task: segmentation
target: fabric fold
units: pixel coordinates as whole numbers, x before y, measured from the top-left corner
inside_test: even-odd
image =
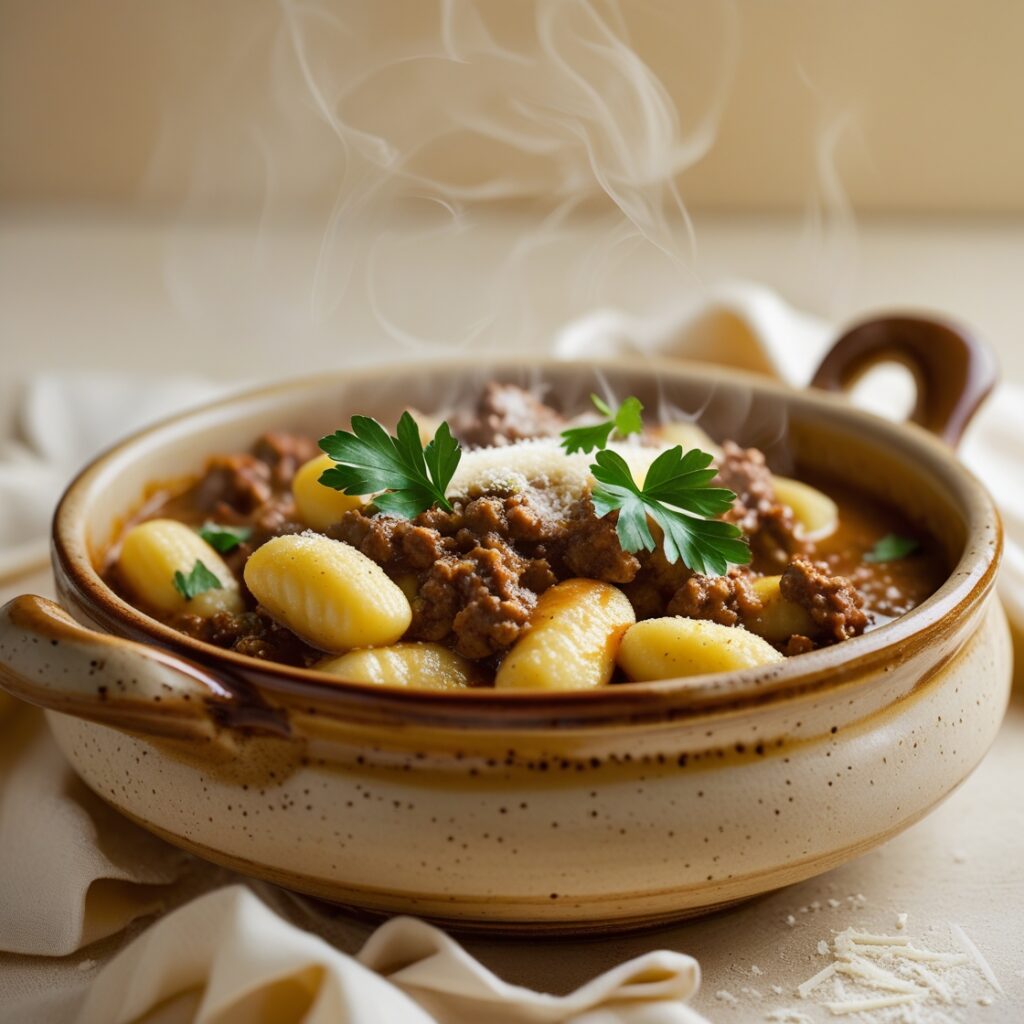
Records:
[[[163,888],[182,876],[188,857],[130,822],[89,791],[65,763],[39,711],[24,706],[0,720],[0,894],[0,949],[6,952],[60,957],[122,930],[129,922],[163,909]]]
[[[192,1021],[196,1024],[475,1024],[579,1024],[659,1022],[666,1024],[701,1024],[705,1019],[685,1004],[699,987],[699,969],[693,957],[664,951],[645,955],[614,968],[567,996],[552,996],[504,983],[438,929],[412,918],[398,917],[379,927],[356,957],[349,956],[317,937],[284,921],[244,886],[234,885],[200,897],[157,922],[105,967],[92,986],[77,1017],[76,1024],[129,1024],[159,1010],[161,1022]]]

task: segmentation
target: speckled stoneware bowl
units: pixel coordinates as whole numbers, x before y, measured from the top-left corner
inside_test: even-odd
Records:
[[[947,796],[975,768],[994,738],[1009,694],[1010,652],[1006,622],[992,591],[1001,549],[999,518],[987,493],[941,441],[916,425],[897,425],[858,411],[836,395],[787,389],[763,378],[706,366],[635,360],[614,362],[431,366],[330,374],[233,398],[149,428],[100,457],[69,487],[55,519],[53,564],[63,609],[38,597],[20,597],[0,612],[0,685],[45,709],[60,747],[86,783],[127,817],[203,858],[372,913],[410,912],[464,927],[565,932],[644,926],[715,908],[820,873],[895,835]],[[567,408],[581,407],[598,380],[657,408],[691,411],[711,433],[762,446],[780,471],[799,465],[826,470],[900,506],[941,541],[953,570],[940,590],[913,612],[860,638],[765,669],[564,694],[408,691],[364,686],[239,656],[185,637],[129,606],[105,585],[95,570],[102,553],[153,480],[195,474],[212,453],[243,449],[268,427],[316,433],[337,427],[356,411],[387,419],[408,406],[430,411],[467,397],[493,376],[550,388]],[[897,317],[870,323],[844,337],[822,367],[817,382],[838,388],[879,358],[901,358],[913,367],[921,384],[916,419],[954,441],[991,383],[990,362],[950,327]]]

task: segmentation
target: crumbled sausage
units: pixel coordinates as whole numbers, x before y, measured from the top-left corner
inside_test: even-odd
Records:
[[[545,555],[544,543],[561,536],[561,525],[545,518],[526,496],[519,494],[502,497],[487,495],[468,501],[456,501],[451,512],[434,508],[409,521],[352,510],[327,532],[330,536],[353,545],[384,568],[394,579],[412,574],[416,581],[412,623],[406,635],[411,639],[441,641],[453,636],[455,650],[469,658],[485,658],[512,645],[528,622],[538,595],[558,580]]]
[[[310,438],[283,432],[268,432],[259,439],[253,449],[254,456],[269,465],[273,485],[278,489],[285,489],[289,488],[296,471],[304,464],[320,453],[318,447]]]
[[[762,452],[753,448],[745,449],[730,440],[722,444],[722,454],[718,461],[718,476],[715,483],[736,492],[737,500],[724,518],[740,527],[746,536],[756,557],[762,562],[782,568],[802,546],[796,535],[796,523],[791,509],[776,500],[772,476]]]
[[[524,439],[556,436],[564,427],[565,419],[556,411],[543,403],[528,391],[515,385],[492,382],[485,387],[475,412],[469,415],[452,416],[452,429],[461,442],[471,447],[505,446]]]
[[[252,657],[301,666],[310,666],[323,655],[305,644],[292,632],[274,621],[261,609],[238,613],[222,611],[208,618],[189,614],[179,615],[174,624],[184,632],[198,639]]]
[[[630,583],[635,579],[640,568],[640,563],[636,556],[623,550],[616,533],[614,517],[597,518],[591,499],[586,498],[574,506],[569,516],[563,556],[565,564],[572,575],[600,580],[616,584]]]
[[[456,651],[469,658],[484,658],[511,646],[528,623],[538,595],[521,583],[525,570],[524,561],[505,545],[489,548],[477,547],[463,556],[445,556],[433,565],[420,586],[413,604],[413,621],[408,632],[409,638],[438,641],[454,633]]]
[[[667,606],[667,614],[709,620],[725,626],[735,626],[747,617],[756,615],[764,606],[751,585],[748,574],[734,569],[727,576],[713,577],[694,574],[678,589]]]
[[[782,651],[785,656],[790,657],[800,654],[807,653],[814,650],[816,645],[812,639],[802,634],[793,634],[788,639]]]
[[[234,516],[250,514],[271,498],[273,492],[270,466],[253,455],[237,454],[212,457],[208,462],[206,472],[197,490],[196,503],[205,513],[229,520]]]
[[[869,622],[868,614],[864,610],[864,599],[861,593],[846,577],[829,575],[826,567],[802,558],[796,558],[781,576],[780,591],[783,597],[804,607],[821,631],[821,638],[827,641],[841,641],[862,634]]]

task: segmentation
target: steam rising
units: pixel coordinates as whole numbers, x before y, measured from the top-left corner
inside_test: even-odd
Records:
[[[321,328],[355,304],[367,309],[366,337],[383,334],[408,350],[537,344],[537,303],[559,296],[559,308],[575,314],[599,301],[608,281],[641,261],[680,286],[693,280],[694,232],[678,188],[678,176],[709,151],[731,80],[737,37],[734,7],[719,4],[723,45],[711,81],[692,83],[685,122],[656,70],[642,60],[630,34],[641,15],[671,17],[670,7],[598,0],[540,0],[519,4],[443,0],[435,7],[420,2],[371,4],[284,0],[252,23],[213,81],[194,87],[204,100],[207,134],[190,147],[204,153],[185,212],[207,215],[225,189],[217,173],[217,153],[245,151],[254,173],[233,188],[240,205],[259,195],[259,232],[241,261],[190,231],[177,237],[168,266],[169,282],[184,309],[213,323],[241,315],[255,345]],[[558,259],[583,213],[602,228],[584,259]],[[464,299],[440,309],[437,274],[466,276]],[[316,233],[294,229],[295,196],[306,197],[305,222],[321,226]],[[264,91],[245,96],[242,86],[263,63]],[[560,272],[538,280],[537,255]],[[169,143],[154,162],[155,181],[169,152]],[[333,194],[330,209],[319,209],[317,196]],[[174,136],[184,126],[168,124],[164,141]],[[248,110],[241,123],[228,112]]]

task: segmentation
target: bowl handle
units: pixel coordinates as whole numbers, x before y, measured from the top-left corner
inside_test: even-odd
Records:
[[[268,708],[246,715],[236,693],[221,679],[197,665],[162,650],[83,627],[60,606],[42,597],[26,595],[15,598],[0,609],[0,688],[28,703],[128,731],[158,738],[188,741],[194,749],[197,740],[210,751],[234,750],[234,726],[241,724],[280,734],[288,729]]]
[[[914,374],[917,389],[915,406],[910,418],[953,446],[957,444],[976,411],[995,385],[998,373],[995,359],[990,349],[964,330],[950,322],[902,315],[893,315],[866,320],[845,332],[835,343],[818,368],[812,380],[812,386],[836,392],[847,392],[865,372],[882,362],[900,362]]]

